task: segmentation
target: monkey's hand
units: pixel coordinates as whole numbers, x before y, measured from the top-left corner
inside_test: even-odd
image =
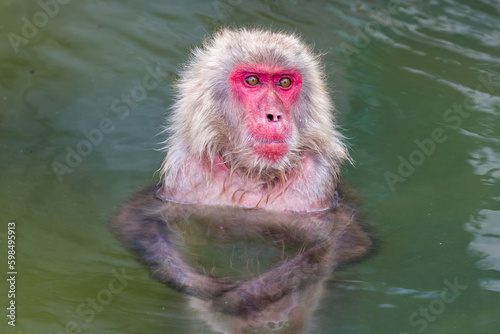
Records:
[[[236,282],[230,289],[214,299],[212,304],[215,309],[224,313],[235,315],[246,315],[259,313],[264,310],[269,306],[279,301],[284,297],[295,291],[299,291],[323,278],[330,273],[334,262],[330,260],[332,249],[331,244],[323,243],[318,243],[271,270],[252,280]]]

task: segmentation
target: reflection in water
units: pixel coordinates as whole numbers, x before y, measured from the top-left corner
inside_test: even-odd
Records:
[[[500,279],[491,273],[500,271],[500,245],[499,241],[500,235],[500,227],[498,223],[500,220],[500,210],[496,209],[483,208],[470,218],[470,221],[466,224],[465,229],[473,234],[473,239],[468,246],[475,254],[479,254],[482,259],[477,263],[477,267],[488,272],[488,277],[479,279],[479,286],[484,289],[497,292],[500,292]],[[470,153],[469,163],[473,166],[475,174],[481,176],[483,183],[497,187],[496,184],[500,176],[500,154],[490,147],[486,145]],[[492,202],[498,202],[498,191],[493,191]],[[490,136],[489,141],[492,142],[499,140]],[[493,208],[498,208],[498,205],[492,205]]]
[[[277,213],[265,210],[224,207],[211,207],[165,202],[155,197],[157,186],[140,193],[120,208],[111,223],[111,229],[116,237],[148,268],[153,278],[190,296],[190,304],[198,313],[199,317],[215,329],[228,333],[265,333],[270,332],[295,333],[308,327],[312,313],[322,295],[323,282],[338,265],[357,259],[365,255],[372,245],[371,240],[358,223],[355,210],[342,199],[337,207],[328,211],[309,213]],[[230,280],[230,274],[223,278],[207,273],[211,269],[198,265],[191,264],[188,255],[194,251],[188,246],[197,240],[201,243],[212,243],[216,245],[229,245],[244,240],[261,248],[278,247],[282,249],[280,260],[272,263],[265,271],[241,280]]]
[[[497,225],[500,218],[500,211],[498,211],[483,209],[478,214],[470,223],[466,224],[466,229],[474,234],[474,238],[469,245],[470,249],[480,254],[483,258],[477,264],[479,268],[486,270],[491,270],[500,271],[500,243],[498,242],[500,237],[500,227]],[[492,278],[485,278],[480,281],[480,286],[485,289],[500,292],[500,280]]]
[[[312,324],[312,313],[317,307],[324,291],[323,283],[325,279],[321,279],[312,283],[301,289],[297,289],[292,291],[280,300],[255,313],[242,316],[219,312],[213,307],[211,302],[202,300],[194,297],[190,297],[190,305],[197,313],[198,317],[210,326],[213,330],[224,333],[297,333],[310,328]]]

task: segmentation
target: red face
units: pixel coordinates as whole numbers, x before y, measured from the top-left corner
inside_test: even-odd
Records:
[[[288,141],[292,135],[291,108],[298,98],[302,83],[302,77],[296,69],[286,69],[262,65],[252,66],[242,64],[236,66],[229,75],[229,80],[232,90],[239,102],[243,106],[246,113],[248,131],[253,140],[253,149],[255,154],[267,161],[273,163],[284,157],[289,151]]]

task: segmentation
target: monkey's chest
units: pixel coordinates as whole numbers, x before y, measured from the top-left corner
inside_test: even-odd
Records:
[[[162,185],[157,194],[160,199],[177,203],[213,206],[228,206],[246,208],[253,208],[266,209],[274,211],[303,212],[311,212],[331,209],[335,204],[334,196],[329,197],[323,196],[318,196],[298,184],[288,183],[270,186],[263,184],[257,184],[228,177],[226,178],[213,178],[208,181],[204,180],[190,179],[179,183],[174,187],[164,184]]]

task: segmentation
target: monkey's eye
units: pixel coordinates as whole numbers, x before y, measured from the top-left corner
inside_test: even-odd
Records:
[[[249,76],[245,78],[245,81],[248,85],[253,86],[257,85],[259,82],[259,81],[258,77],[251,75],[253,76]]]
[[[285,77],[281,78],[278,84],[280,84],[278,85],[284,88],[288,88],[291,84],[292,82],[290,78],[288,77]]]

